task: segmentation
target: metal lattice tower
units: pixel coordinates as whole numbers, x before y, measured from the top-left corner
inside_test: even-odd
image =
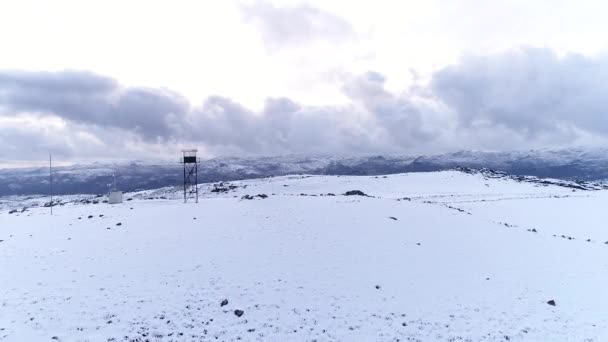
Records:
[[[192,149],[190,150],[182,150],[183,156],[180,162],[183,164],[184,180],[183,186],[184,190],[184,203],[188,203],[187,202],[189,198],[194,197],[197,204],[198,202],[198,164],[200,163],[200,159],[196,157],[197,149]]]

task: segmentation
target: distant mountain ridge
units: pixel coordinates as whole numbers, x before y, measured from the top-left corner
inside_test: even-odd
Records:
[[[535,150],[528,151],[498,152],[465,151],[429,156],[397,156],[393,155],[361,156],[304,156],[294,155],[270,157],[252,157],[248,158],[226,157],[205,160],[200,164],[199,175],[199,182],[211,182],[258,178],[291,174],[341,175],[375,175],[414,172],[436,171],[461,167],[480,169],[484,168],[496,170],[514,175],[521,175],[568,180],[603,181],[608,179],[608,149],[589,149]],[[182,184],[183,170],[177,162],[148,162],[136,161],[124,163],[99,163],[58,167],[54,169],[54,188],[57,194],[86,194],[105,193],[115,173],[119,188],[125,191],[151,189]],[[49,184],[47,168],[29,168],[27,169],[0,169],[0,196],[42,194],[48,193]]]

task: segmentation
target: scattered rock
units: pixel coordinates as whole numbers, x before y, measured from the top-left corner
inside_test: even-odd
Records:
[[[241,317],[244,313],[244,312],[245,311],[241,310],[238,309],[234,311],[234,313],[237,317]]]
[[[343,194],[346,196],[369,196],[363,192],[359,190],[350,190]]]
[[[93,215],[89,215],[88,218],[89,219],[93,218]]]
[[[547,303],[547,304],[552,306],[556,306],[556,302],[553,300],[549,300]]]
[[[229,303],[227,299],[223,299],[225,300],[222,300],[220,304],[221,306],[222,307],[226,305],[228,305],[228,303]]]
[[[19,211],[17,210],[10,210],[8,213],[11,214],[16,213]]]
[[[395,217],[391,217],[393,216],[389,217],[391,219],[397,221],[395,220],[399,220]]]
[[[116,226],[120,226],[123,224],[119,222],[119,223],[116,224]]]
[[[379,290],[380,288],[381,290],[381,286],[380,285],[376,285],[375,288]]]
[[[218,183],[220,184],[214,184],[213,186],[214,188],[209,192],[216,193],[226,193],[237,188],[237,186],[233,185],[225,185],[222,183]]]
[[[245,195],[240,198],[243,200],[252,200],[256,198],[256,197],[262,199],[268,198],[268,195],[264,194],[259,194],[254,196],[250,195]]]

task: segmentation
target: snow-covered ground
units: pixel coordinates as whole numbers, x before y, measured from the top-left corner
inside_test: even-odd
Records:
[[[569,188],[516,182],[508,179],[486,179],[481,175],[452,171],[369,177],[291,176],[229,183],[238,187],[228,192],[210,193],[214,187],[206,184],[200,203],[180,203],[180,194],[167,189],[125,196],[134,199],[119,205],[71,203],[56,208],[50,217],[48,208],[39,207],[9,214],[6,206],[0,213],[0,341],[451,341],[608,341],[608,227],[608,191],[574,191]],[[372,197],[341,195],[350,190],[360,190]],[[245,195],[267,194],[268,198],[241,199]],[[239,318],[234,310],[244,311]]]

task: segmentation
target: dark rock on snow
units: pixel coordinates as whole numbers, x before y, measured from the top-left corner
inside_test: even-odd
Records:
[[[359,190],[352,190],[351,191],[347,191],[347,192],[343,194],[346,196],[369,196],[363,192]]]

